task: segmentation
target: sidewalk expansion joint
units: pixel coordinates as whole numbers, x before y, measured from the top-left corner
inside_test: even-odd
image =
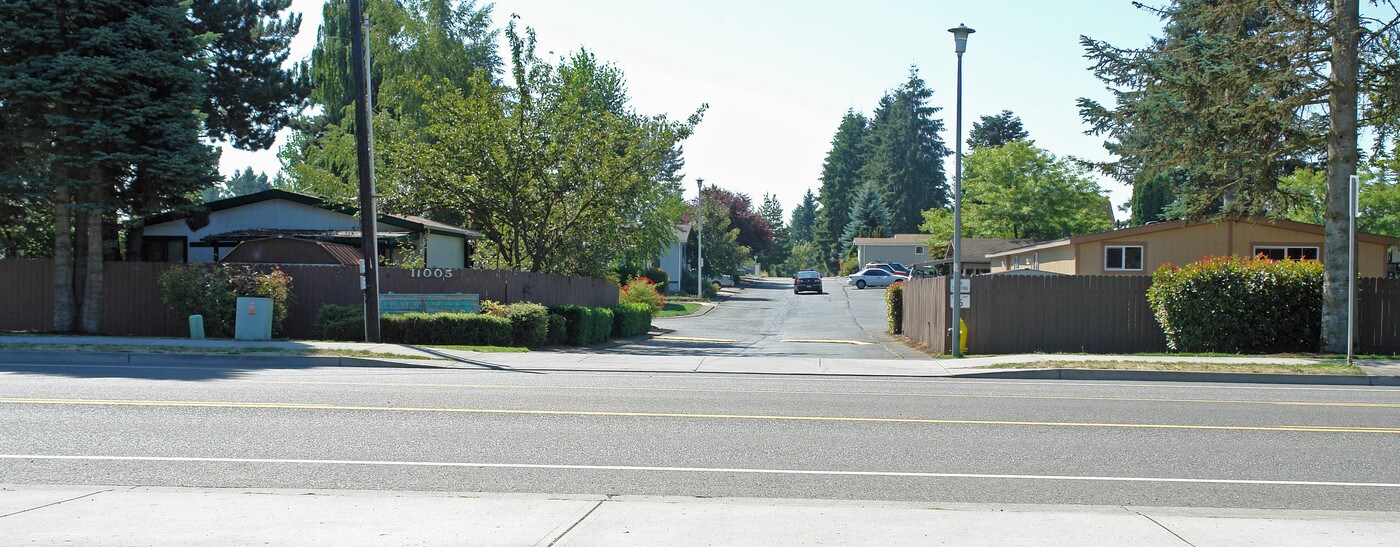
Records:
[[[588,518],[604,503],[611,500],[614,495],[609,493],[605,499],[598,501],[576,521],[571,524],[560,534],[548,543],[545,547],[552,547],[567,537],[571,532]]]
[[[114,491],[114,489],[109,489],[91,492],[71,498],[45,504],[5,514],[0,514],[0,518],[4,518],[45,508],[50,507],[100,494]]]
[[[1142,517],[1146,519],[1167,532],[1171,534],[1184,544],[1190,546],[1194,547],[1194,544],[1182,537],[1173,530],[1150,516],[1134,509],[1123,506],[1122,508],[1127,511]]]

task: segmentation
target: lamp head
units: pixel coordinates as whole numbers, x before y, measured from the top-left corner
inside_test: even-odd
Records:
[[[966,26],[965,24],[961,24],[957,27],[949,29],[949,33],[953,33],[955,41],[955,52],[960,55],[966,51],[966,47],[968,36],[976,31]]]

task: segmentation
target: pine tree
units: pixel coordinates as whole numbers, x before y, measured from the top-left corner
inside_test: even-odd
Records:
[[[784,212],[776,195],[765,194],[757,214],[766,221],[772,232],[772,243],[764,254],[760,255],[760,263],[766,265],[770,272],[775,272],[773,268],[787,261],[791,251],[792,241],[789,230],[784,221]]]
[[[859,185],[859,173],[864,165],[866,156],[865,142],[869,125],[865,116],[852,110],[847,110],[832,140],[832,146],[824,161],[818,198],[821,206],[816,222],[814,238],[819,247],[825,249],[828,263],[834,263],[838,252],[842,249],[841,236],[849,220],[850,202],[853,193]]]
[[[877,187],[872,183],[865,183],[856,193],[853,199],[848,223],[844,229],[841,238],[843,256],[851,248],[854,238],[861,237],[889,237],[893,235],[889,228],[891,221],[891,216]]]
[[[894,233],[913,233],[922,220],[922,211],[935,206],[945,206],[949,201],[949,192],[942,159],[950,153],[939,134],[943,129],[943,122],[932,117],[941,109],[927,105],[933,94],[918,75],[916,68],[911,67],[908,81],[882,98],[871,122],[867,142],[867,159],[860,171],[860,178],[877,184],[892,219],[886,227]]]
[[[997,115],[982,115],[979,121],[974,122],[967,138],[967,144],[969,148],[974,150],[980,147],[994,147],[1001,146],[1011,141],[1028,139],[1029,134],[1024,130],[1021,119],[1009,110],[1004,110]]]
[[[788,227],[793,244],[808,243],[814,241],[819,206],[816,197],[809,188],[804,195],[801,203],[793,209]]]

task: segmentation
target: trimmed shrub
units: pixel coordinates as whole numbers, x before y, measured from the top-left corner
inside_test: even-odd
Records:
[[[600,344],[608,341],[613,331],[614,315],[612,308],[592,307],[594,308],[588,308],[594,316],[592,334],[589,344]]]
[[[682,273],[681,293],[692,294],[697,284],[696,276],[693,270],[687,270]],[[719,287],[712,283],[705,283],[703,286],[703,297],[707,299],[712,298],[717,294]]]
[[[889,332],[893,334],[902,334],[903,285],[905,281],[897,281],[889,286],[885,294],[885,298],[887,303],[887,323]]]
[[[408,313],[381,316],[381,333],[385,342],[417,344],[460,345],[484,345],[507,346],[511,344],[513,327],[510,319],[486,314],[446,313]]]
[[[548,310],[545,306],[533,303],[522,302],[505,306],[506,315],[512,326],[512,345],[524,347],[537,347],[545,344],[547,340],[549,323]]]
[[[592,315],[587,312],[588,308],[570,304],[551,307],[550,312],[566,318],[566,326],[563,341],[569,344],[578,346],[587,345],[592,332]]]
[[[563,316],[556,313],[548,313],[547,318],[548,328],[547,326],[546,344],[551,346],[564,344],[567,338],[567,319]]]
[[[636,277],[620,288],[619,299],[619,304],[636,303],[644,305],[653,313],[657,312],[664,308],[665,299],[650,279],[643,277]]]
[[[647,269],[642,272],[641,276],[650,280],[654,284],[658,291],[664,294],[668,291],[669,283],[669,275],[666,271],[659,268],[652,267]]]
[[[650,322],[652,318],[652,312],[645,304],[635,303],[625,303],[613,308],[613,323],[612,334],[616,337],[630,337],[645,333],[650,329]]]
[[[363,308],[359,306],[343,306],[331,304],[323,304],[318,312],[315,322],[321,334],[321,338],[327,340],[350,341],[362,341],[364,337],[364,321]]]
[[[1273,261],[1230,256],[1203,260],[1177,268],[1166,264],[1155,272],[1147,297],[1156,318],[1166,335],[1168,347],[1175,351],[1249,353],[1308,352],[1318,350],[1322,294],[1323,265],[1316,261]]]
[[[199,314],[203,316],[206,334],[212,338],[228,338],[234,335],[237,297],[255,297],[270,298],[273,302],[273,336],[281,335],[291,299],[292,278],[277,267],[264,273],[247,266],[219,264],[176,266],[161,275],[162,301],[180,316]]]

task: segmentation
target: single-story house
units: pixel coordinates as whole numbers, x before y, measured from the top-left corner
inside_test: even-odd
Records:
[[[853,243],[857,250],[858,265],[862,265],[877,261],[897,262],[905,265],[929,261],[929,241],[932,236],[928,234],[897,234],[892,237],[886,238],[860,237],[854,238]]]
[[[1318,260],[1323,256],[1323,226],[1283,220],[1273,221],[1227,221],[1214,222],[1169,221],[1037,243],[987,254],[993,272],[1020,269],[1030,269],[1077,275],[1150,274],[1163,264],[1181,265],[1213,256],[1250,256],[1263,255],[1273,259]],[[1388,248],[1400,243],[1398,238],[1358,232],[1358,270],[1361,277],[1384,277],[1387,269]]]
[[[347,259],[347,250],[359,255],[361,234],[357,208],[334,204],[323,198],[279,189],[273,189],[206,203],[207,223],[198,228],[193,213],[163,213],[146,218],[132,233],[130,254],[143,261],[204,263],[224,260],[235,248],[245,244],[267,248],[258,253],[242,252],[244,256],[286,256],[289,246],[269,243],[265,240],[282,238],[336,244],[336,247],[316,246],[304,248],[328,257],[324,263],[343,263]],[[473,242],[483,236],[476,231],[416,216],[382,214],[378,215],[377,229],[380,260],[390,260],[420,252],[424,253],[425,266],[436,268],[467,268]]]
[[[668,291],[673,294],[680,293],[682,276],[685,269],[685,246],[690,236],[691,224],[678,224],[673,229],[674,239],[666,249],[660,258],[651,264],[667,273],[668,279]]]
[[[986,255],[1010,249],[1033,244],[1035,240],[1027,239],[980,238],[961,238],[961,247],[962,275],[967,276],[991,273],[991,261]],[[947,275],[951,273],[953,261],[953,251],[951,242],[941,251],[944,258],[917,265],[923,269],[934,270],[939,275]]]

